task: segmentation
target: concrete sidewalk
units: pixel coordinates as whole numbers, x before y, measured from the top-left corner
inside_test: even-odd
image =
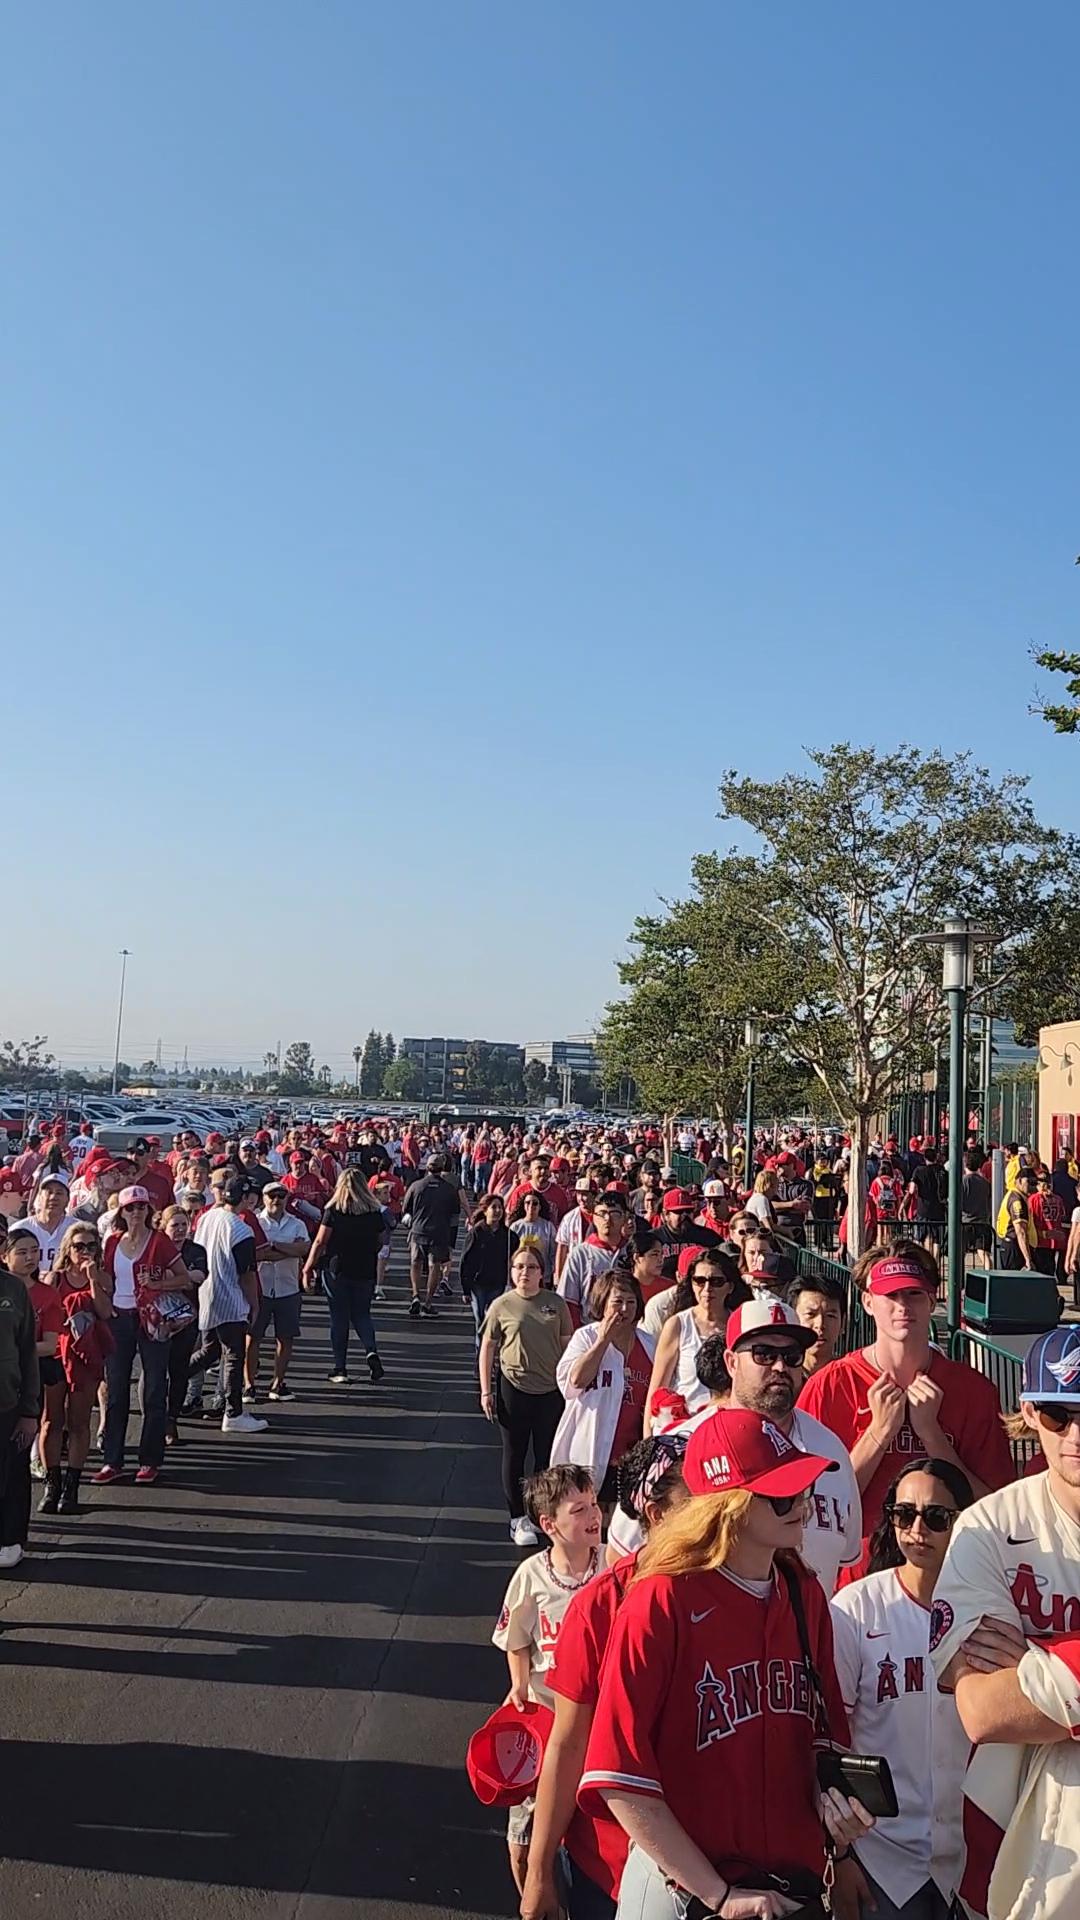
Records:
[[[27,1561],[0,1584],[4,1786],[0,1804],[0,1911],[6,1920],[63,1915],[65,1920],[339,1920],[487,1920],[516,1910],[505,1858],[504,1815],[479,1807],[461,1766],[468,1735],[506,1690],[505,1663],[489,1639],[515,1553],[507,1541],[495,1438],[477,1413],[471,1316],[457,1303],[432,1322],[406,1319],[402,1281],[393,1281],[393,1304],[375,1309],[388,1376],[373,1389],[357,1353],[351,1389],[330,1388],[325,1302],[307,1305],[291,1404],[261,1406],[272,1426],[265,1436],[232,1436],[187,1422],[158,1486],[90,1489],[83,1518],[34,1523]]]

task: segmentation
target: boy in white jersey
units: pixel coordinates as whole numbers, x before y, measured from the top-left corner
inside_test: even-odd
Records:
[[[493,1636],[494,1644],[506,1652],[511,1687],[505,1699],[523,1711],[529,1702],[555,1707],[546,1676],[554,1662],[559,1629],[573,1595],[602,1569],[601,1516],[593,1483],[585,1468],[566,1464],[548,1468],[524,1482],[527,1515],[548,1540],[547,1548],[523,1561],[512,1576]],[[519,1896],[523,1892],[535,1799],[533,1795],[509,1809],[508,1842],[511,1868]]]
[[[1047,1467],[977,1501],[956,1524],[934,1601],[930,1648],[940,1688],[953,1690],[960,1719],[975,1747],[964,1783],[965,1866],[960,1891],[969,1913],[1021,1920],[1074,1920],[1080,1867],[1080,1326],[1059,1326],[1034,1343],[1024,1364],[1021,1410],[1024,1423],[1040,1440]]]

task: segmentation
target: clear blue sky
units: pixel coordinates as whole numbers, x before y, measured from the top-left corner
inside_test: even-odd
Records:
[[[1030,717],[1029,641],[1075,647],[1080,618],[1077,380],[1076,105],[1080,20],[1066,4],[877,8],[684,0],[684,5],[332,0],[56,0],[9,19],[5,46],[0,574],[9,913],[0,1032],[45,1031],[66,1058],[110,1053],[119,946],[134,950],[125,1051],[244,1058],[301,1036],[335,1064],[368,1028],[537,1039],[588,1026],[615,987],[613,963],[635,914],[682,884],[692,852],[717,843],[715,785],[726,766],[768,776],[835,738],[973,748],[995,770],[1028,769],[1045,816],[1080,829],[1080,749]]]

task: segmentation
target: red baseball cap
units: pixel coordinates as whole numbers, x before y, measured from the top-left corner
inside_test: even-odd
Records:
[[[823,1456],[807,1453],[795,1445],[774,1422],[756,1413],[739,1409],[720,1409],[690,1435],[683,1467],[684,1480],[692,1496],[744,1488],[758,1495],[792,1496],[808,1490],[823,1472],[836,1470],[838,1463]]]
[[[696,1211],[699,1204],[699,1196],[696,1190],[675,1187],[665,1191],[662,1197],[662,1210],[667,1211]]]
[[[936,1288],[920,1265],[914,1259],[898,1257],[885,1257],[874,1263],[870,1270],[865,1290],[877,1296],[888,1295],[904,1290],[919,1288],[929,1293],[932,1297],[936,1295]]]
[[[466,1768],[472,1789],[484,1805],[508,1806],[520,1803],[533,1792],[538,1781],[547,1740],[554,1722],[551,1708],[532,1702],[523,1711],[506,1702],[470,1738],[466,1756]]]

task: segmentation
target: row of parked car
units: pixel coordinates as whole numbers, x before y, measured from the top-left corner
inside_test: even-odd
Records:
[[[212,1106],[190,1102],[138,1103],[87,1096],[68,1104],[32,1096],[29,1103],[17,1093],[0,1094],[0,1130],[15,1138],[23,1133],[27,1112],[49,1118],[56,1112],[64,1114],[70,1132],[86,1120],[93,1124],[96,1139],[116,1152],[131,1145],[141,1134],[156,1134],[166,1145],[176,1131],[192,1128],[202,1136],[214,1128],[227,1131],[257,1123],[262,1108],[244,1103],[216,1103]]]

